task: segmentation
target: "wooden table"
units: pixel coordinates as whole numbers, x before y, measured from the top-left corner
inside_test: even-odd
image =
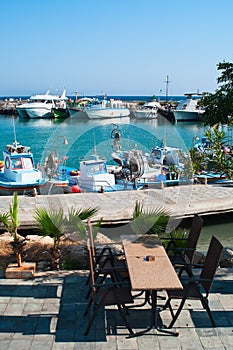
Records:
[[[129,274],[131,285],[133,291],[145,291],[151,294],[152,305],[151,308],[151,322],[149,327],[145,330],[141,332],[135,333],[135,335],[140,335],[154,328],[162,332],[168,333],[177,336],[178,333],[159,328],[157,322],[158,317],[157,300],[157,291],[160,290],[182,289],[182,285],[167,255],[165,250],[157,236],[151,235],[145,235],[134,241],[126,239],[124,239],[123,243]],[[150,256],[154,257],[154,261],[145,261],[146,256]]]

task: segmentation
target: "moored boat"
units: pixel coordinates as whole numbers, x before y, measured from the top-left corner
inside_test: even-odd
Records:
[[[117,100],[111,99],[109,101],[104,98],[103,100],[93,100],[93,103],[89,106],[85,106],[84,110],[87,115],[89,119],[93,119],[112,118],[116,118],[127,117],[131,114],[130,113],[129,109],[123,106],[123,104],[121,100]]]
[[[30,147],[28,147],[21,145],[15,140],[12,144],[6,145],[6,149],[3,151],[4,165],[0,170],[0,195],[12,195],[15,191],[19,194],[24,194],[30,191],[35,194],[40,191],[40,186],[47,184],[47,179],[42,177],[42,172],[34,166],[34,162],[33,155],[30,150]]]
[[[61,108],[66,109],[66,102],[68,99],[65,95],[66,91],[64,90],[61,96],[55,95],[50,95],[48,90],[46,94],[42,95],[37,95],[31,96],[29,102],[27,103],[20,104],[16,106],[16,109],[19,115],[19,117],[24,118],[49,118],[53,117],[53,116],[52,112],[53,108]]]
[[[188,93],[184,95],[187,97],[186,99],[181,101],[177,106],[177,107],[173,112],[175,120],[176,121],[195,121],[200,120],[201,116],[204,112],[204,108],[203,110],[199,105],[200,98],[200,94],[194,93]]]
[[[154,119],[158,117],[158,111],[160,107],[161,109],[161,104],[155,100],[152,101],[147,103],[146,103],[140,108],[139,108],[132,110],[133,114],[134,114],[135,118],[140,119]]]

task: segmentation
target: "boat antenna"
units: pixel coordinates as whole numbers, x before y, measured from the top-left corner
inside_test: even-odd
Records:
[[[168,100],[168,88],[169,84],[171,81],[170,82],[169,77],[167,74],[166,81],[164,81],[166,84],[166,103]]]

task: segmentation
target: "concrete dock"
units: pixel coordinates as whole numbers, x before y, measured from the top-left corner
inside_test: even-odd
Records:
[[[21,196],[18,197],[19,207],[19,217],[21,228],[33,228],[35,221],[33,217],[34,210],[38,207],[45,207],[49,209],[56,209],[63,208],[65,214],[71,208],[79,208],[96,207],[100,209],[95,219],[102,217],[105,224],[109,224],[126,223],[131,220],[136,201],[140,201],[146,209],[161,207],[165,207],[171,212],[171,216],[179,218],[185,218],[193,216],[194,214],[207,215],[225,213],[233,211],[233,187],[228,187],[213,185],[184,185],[167,187],[161,189],[152,189],[133,191],[123,191],[107,193],[80,193],[49,195],[39,195],[35,197]],[[8,212],[10,203],[12,203],[12,196],[0,196],[0,213]]]

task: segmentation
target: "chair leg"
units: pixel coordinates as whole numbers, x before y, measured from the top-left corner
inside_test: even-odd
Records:
[[[181,312],[186,300],[186,298],[183,298],[177,311],[175,315],[174,315],[172,320],[168,327],[168,328],[172,328],[178,317],[180,313]]]
[[[208,300],[206,298],[202,298],[201,300],[203,308],[206,310],[211,321],[213,327],[216,327],[216,324],[210,309],[209,306]]]
[[[134,333],[125,314],[120,304],[117,305],[117,306],[121,316],[125,323],[126,327],[128,330],[129,331],[130,335],[134,335]]]

